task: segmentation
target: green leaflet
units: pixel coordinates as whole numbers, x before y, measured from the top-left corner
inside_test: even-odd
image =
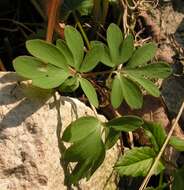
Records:
[[[115,64],[112,60],[110,56],[110,52],[108,47],[105,45],[104,46],[101,57],[101,62],[105,65],[110,67],[114,67],[115,65]]]
[[[132,68],[134,68],[138,66],[143,65],[152,59],[153,59],[157,49],[156,45],[153,43],[148,43],[146,44],[141,47],[140,47],[136,50],[135,51],[133,55],[129,61],[127,65],[127,67]]]
[[[62,69],[50,64],[46,64],[42,63],[39,59],[29,56],[19,56],[21,57],[17,57],[13,62],[13,65],[15,69],[18,74],[24,77],[32,80],[34,85],[41,88],[48,89],[54,88],[60,85],[69,77],[69,73],[68,73]]]
[[[85,57],[81,65],[79,70],[81,71],[79,72],[88,72],[94,69],[100,61],[101,57],[101,54],[103,50],[102,49],[103,47],[99,45],[96,45],[90,49],[85,56]]]
[[[133,53],[134,49],[134,39],[132,35],[130,33],[123,41],[120,47],[120,57],[121,61],[120,63],[122,64],[128,61],[131,57]]]
[[[122,33],[120,29],[117,25],[112,23],[113,24],[110,24],[107,30],[107,41],[110,52],[110,55],[113,63],[117,65],[119,63],[120,57],[120,53],[119,49],[121,44],[123,40],[123,38]]]
[[[145,76],[151,78],[165,78],[169,76],[171,74],[172,70],[170,66],[170,65],[167,64],[162,62],[157,63],[151,64],[145,66],[132,69],[125,67],[124,72],[128,74],[134,75]]]
[[[131,108],[137,109],[141,108],[143,103],[143,99],[142,94],[138,86],[130,80],[122,76],[121,79],[122,83],[123,95],[126,101]]]
[[[97,94],[94,87],[93,86],[89,81],[83,78],[81,78],[79,79],[81,87],[87,97],[89,101],[93,106],[98,107],[99,104]]]
[[[63,134],[62,140],[64,140],[66,142],[70,142],[72,143],[80,140],[86,137],[92,133],[94,133],[101,125],[100,121],[94,117],[90,116],[86,117],[82,117],[79,119],[71,123],[66,129]]]
[[[84,43],[81,35],[74,27],[70,26],[66,26],[64,32],[65,38],[67,45],[71,52],[73,56],[74,63],[74,67],[77,69],[75,70],[79,70],[81,64],[84,56]]]
[[[148,137],[149,137],[152,144],[153,145],[156,152],[160,152],[159,151],[161,148],[166,138],[166,133],[164,129],[159,123],[149,122],[145,122],[143,126],[144,129],[150,132],[150,134],[147,133]]]
[[[116,75],[112,83],[111,98],[111,102],[114,108],[118,108],[121,104],[123,100],[123,92],[121,82],[121,77],[118,75]]]
[[[54,45],[47,42],[43,40],[35,39],[34,40],[30,40],[26,41],[26,47],[30,54],[31,54],[37,58],[38,58],[44,62],[47,63],[49,63],[60,68],[65,69],[63,70],[68,71],[67,61],[66,60],[64,56]]]
[[[142,77],[130,74],[129,72],[128,75],[133,81],[134,81],[138,83],[149,93],[153,96],[158,97],[160,96],[160,92],[159,90],[153,82],[147,79],[145,79]]]
[[[183,190],[184,184],[184,167],[181,168],[176,170],[175,174],[174,175],[174,179],[172,187],[172,190]]]
[[[68,47],[66,44],[66,42],[64,40],[58,39],[56,43],[56,47],[61,51],[67,61],[67,64],[73,67],[74,67],[74,63],[73,56]]]
[[[111,120],[105,124],[106,126],[107,127],[112,128],[117,131],[122,131],[126,132],[133,131],[142,126],[144,122],[143,121],[140,117],[134,116],[122,116],[124,117],[115,118]]]
[[[111,56],[110,58],[110,53],[109,49],[105,44],[100,41],[96,41],[98,40],[94,41],[91,41],[90,44],[92,48],[96,46],[100,47],[101,48],[100,53],[101,53],[100,57],[100,61],[105,65],[110,67],[114,67],[115,65],[112,61]]]
[[[172,136],[169,142],[170,145],[174,147],[177,151],[184,151],[184,140],[175,136]]]
[[[88,177],[88,179],[101,164],[103,161],[105,157],[105,146],[102,141],[101,136],[101,123],[94,117],[89,117],[91,116],[87,117],[84,117],[80,118],[72,123],[73,124],[69,125],[64,132],[62,139],[67,142],[73,142],[73,143],[65,152],[64,157],[66,161],[71,162],[77,162],[77,164],[73,170],[71,176],[70,174],[69,179],[70,183],[74,184],[82,178],[84,177]]]
[[[142,147],[138,148],[134,148],[125,152],[125,153],[115,166],[116,169],[121,176],[125,175],[130,176],[136,177],[139,176],[146,176],[156,156],[156,155],[152,148],[148,147]],[[159,174],[164,168],[163,164],[159,161],[159,162],[154,172],[155,175]]]

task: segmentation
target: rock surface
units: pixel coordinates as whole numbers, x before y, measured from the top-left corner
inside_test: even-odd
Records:
[[[53,96],[51,92],[34,88],[27,88],[26,85],[21,83],[21,85],[17,82],[18,78],[15,73],[0,73],[0,190],[53,190],[76,189],[88,190],[116,189],[115,180],[115,174],[111,178],[112,167],[118,158],[119,152],[117,147],[115,147],[109,151],[103,164],[87,183],[84,179],[79,185],[79,187],[68,187],[64,185],[64,177],[66,173],[66,168],[62,159],[63,151],[65,147],[62,143],[60,145],[63,150],[59,151],[57,136],[69,123],[79,117],[86,115],[93,115],[92,110],[76,99],[67,97],[62,97],[58,95]]]

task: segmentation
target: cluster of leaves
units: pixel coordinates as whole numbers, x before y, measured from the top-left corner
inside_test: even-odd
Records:
[[[149,122],[145,122],[140,118],[136,116],[126,116],[118,118],[113,119],[107,122],[102,122],[96,118],[91,116],[86,116],[88,117],[83,117],[73,122],[68,126],[63,135],[62,140],[66,142],[73,143],[66,151],[64,156],[65,160],[69,162],[73,162],[77,163],[69,179],[70,183],[74,184],[78,182],[81,178],[86,177],[88,180],[90,177],[102,163],[105,157],[106,150],[112,147],[117,141],[120,136],[122,131],[127,132],[133,131],[141,127],[149,139],[151,146],[136,147],[126,151],[125,153],[116,164],[115,168],[121,176],[125,175],[134,177],[141,176],[146,176],[157,155],[165,140],[167,135],[165,131],[160,124]],[[169,144],[179,151],[184,151],[184,140],[180,139],[177,137],[171,137]],[[155,169],[154,174],[156,175],[165,169],[165,163],[164,158],[158,162],[158,164]],[[105,132],[105,139],[102,138],[102,133],[103,129]]]
[[[131,108],[141,108],[143,101],[142,94],[139,85],[146,89],[151,95],[158,97],[160,93],[158,89],[150,79],[155,78],[166,78],[171,72],[170,66],[165,63],[157,63],[147,64],[147,62],[153,58],[156,50],[155,44],[149,43],[139,48],[135,49],[133,36],[131,34],[124,38],[119,26],[112,24],[108,27],[107,34],[107,45],[106,45],[99,41],[91,41],[91,49],[84,54],[84,43],[81,34],[76,29],[71,26],[66,26],[64,33],[65,35],[65,40],[57,40],[56,45],[50,44],[42,40],[30,40],[25,43],[28,50],[34,57],[30,56],[23,56],[17,57],[14,61],[14,67],[17,73],[33,81],[33,85],[43,88],[48,89],[59,87],[60,90],[65,91],[75,91],[80,85],[92,105],[98,107],[99,103],[95,89],[88,79],[83,77],[83,73],[91,72],[98,64],[102,63],[107,66],[112,68],[109,72],[109,77],[115,72],[111,88],[111,100],[112,104],[115,108],[119,107],[124,98]],[[117,68],[121,65],[121,69]]]
[[[98,108],[99,104],[98,97],[92,81],[89,76],[93,73],[93,69],[99,64],[103,64],[109,68],[108,75],[106,79],[111,81],[111,85],[107,86],[110,94],[110,102],[114,108],[118,108],[124,99],[131,108],[141,108],[143,101],[142,88],[152,95],[157,97],[161,94],[151,79],[164,78],[170,75],[171,71],[169,64],[161,62],[157,63],[149,62],[153,60],[156,50],[156,45],[153,43],[149,43],[137,48],[134,47],[134,39],[132,35],[124,36],[118,26],[111,23],[107,30],[107,44],[97,41],[91,41],[89,50],[85,51],[83,39],[80,33],[73,26],[66,26],[64,32],[65,40],[58,39],[55,46],[42,40],[30,40],[26,42],[26,46],[29,52],[32,56],[23,56],[17,57],[14,61],[14,67],[17,73],[26,78],[32,80],[33,85],[46,89],[54,89],[66,92],[73,92],[80,86],[91,104]],[[87,116],[78,119],[70,124],[64,132],[62,140],[72,144],[66,151],[64,157],[68,163],[73,162],[77,163],[72,172],[69,181],[73,184],[77,183],[80,179],[85,177],[89,178],[103,162],[107,150],[111,148],[117,141],[120,136],[122,131],[127,132],[133,131],[140,127],[144,129],[146,135],[149,137],[151,146],[137,147],[127,151],[125,153],[115,166],[120,175],[145,176],[150,168],[166,137],[166,133],[159,124],[149,123],[136,116],[125,116],[113,119],[107,122],[101,122],[97,117]],[[184,151],[183,140],[173,137],[172,137],[169,143],[179,151]],[[154,173],[155,175],[160,173],[164,168],[165,163],[163,158],[159,163]],[[105,131],[105,138],[102,137]]]

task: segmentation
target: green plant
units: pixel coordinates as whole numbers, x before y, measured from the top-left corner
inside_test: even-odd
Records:
[[[100,104],[94,84],[98,85],[98,76],[102,76],[107,85],[103,88],[107,88],[109,95],[107,100],[115,109],[119,107],[124,100],[133,109],[141,108],[143,103],[142,89],[144,89],[153,96],[158,97],[160,94],[159,90],[151,79],[165,78],[171,74],[171,69],[169,65],[163,62],[153,63],[153,59],[157,48],[154,43],[146,43],[141,47],[135,48],[133,35],[124,35],[116,24],[110,24],[107,30],[106,39],[107,37],[107,44],[100,41],[93,41],[89,42],[89,49],[85,50],[82,36],[73,26],[66,26],[64,32],[65,40],[57,40],[55,45],[46,42],[42,40],[30,40],[26,42],[27,49],[32,56],[21,56],[16,58],[13,65],[17,73],[26,78],[32,80],[33,85],[46,89],[53,89],[64,92],[72,92],[77,90],[80,86],[92,106],[98,108]],[[146,122],[142,118],[131,115],[118,117],[106,122],[102,122],[98,117],[87,116],[78,119],[70,124],[63,133],[62,140],[72,144],[66,151],[64,157],[68,163],[73,162],[77,163],[68,179],[71,184],[75,184],[82,178],[89,178],[103,162],[107,150],[113,146],[121,136],[121,132],[131,132],[141,127],[149,138],[150,146],[136,147],[126,151],[114,167],[120,175],[143,176],[147,174],[163,144],[167,136],[164,130],[159,124]],[[184,151],[183,140],[173,137],[168,142],[179,151]],[[153,174],[158,175],[165,167],[164,157],[159,160]],[[101,65],[106,69],[98,72],[94,71],[97,65]],[[102,137],[105,132],[105,138]]]

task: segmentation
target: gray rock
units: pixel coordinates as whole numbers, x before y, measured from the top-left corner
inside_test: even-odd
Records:
[[[43,90],[33,87],[26,83],[19,83],[20,80],[15,73],[0,73],[0,190],[56,190],[73,189],[73,188],[64,185],[64,179],[68,172],[62,159],[62,157],[65,146],[62,142],[58,144],[58,139],[57,137],[71,121],[73,121],[79,117],[87,115],[93,115],[93,111],[78,100],[73,98],[66,97],[62,97],[58,95],[53,95],[52,91]],[[97,190],[108,189],[112,190],[116,188],[115,180],[116,178],[115,174],[111,175],[113,171],[112,167],[118,159],[119,151],[116,146],[107,153],[106,158],[103,164],[87,183],[84,179],[80,184],[78,188],[76,186],[74,189],[91,190]],[[60,152],[58,147],[58,146],[60,146]]]
[[[182,75],[180,76],[172,76],[167,79],[163,82],[161,91],[163,99],[165,103],[169,113],[171,117],[172,118],[176,117],[184,100],[184,76]],[[184,121],[184,114],[183,112],[181,119]],[[183,128],[182,125],[181,127]]]

